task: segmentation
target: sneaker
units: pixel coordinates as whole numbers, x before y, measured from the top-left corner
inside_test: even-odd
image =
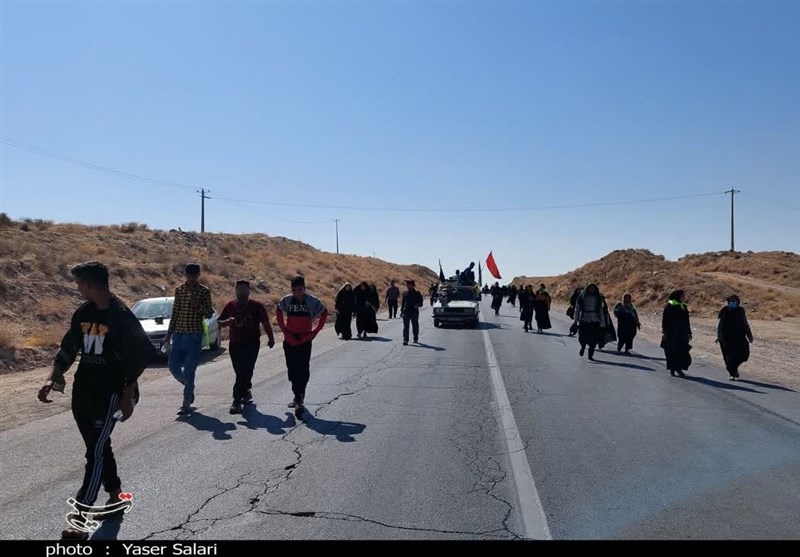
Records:
[[[243,398],[242,397],[242,402],[245,404],[250,403],[253,401],[253,397],[251,392],[252,391],[248,390]]]
[[[190,413],[191,409],[190,405],[188,403],[184,403],[179,409],[177,412],[177,415],[186,415]]]
[[[287,407],[290,408],[296,408],[297,406],[297,402],[293,400],[293,401],[288,404]]]
[[[730,376],[729,379],[729,381],[736,381],[736,377],[734,376]]]
[[[404,346],[407,346],[409,344],[408,340],[404,340],[403,343]]]
[[[594,355],[595,351],[594,349],[590,347],[589,352],[588,359],[592,361],[594,361]]]
[[[418,337],[415,337],[413,342],[416,343],[420,342],[418,341]]]
[[[241,414],[242,412],[242,402],[239,400],[234,400],[229,410],[230,414]]]

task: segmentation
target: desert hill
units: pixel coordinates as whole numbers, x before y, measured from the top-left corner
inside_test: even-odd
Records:
[[[789,252],[722,252],[688,255],[676,261],[668,261],[664,257],[643,249],[616,250],[602,258],[563,275],[552,277],[515,277],[513,284],[547,284],[554,298],[562,302],[568,300],[575,287],[583,286],[595,280],[609,301],[617,301],[626,293],[632,294],[635,304],[643,311],[660,311],[672,290],[683,289],[688,293],[690,310],[695,316],[714,317],[730,293],[738,294],[752,319],[775,320],[800,315],[800,255]]]
[[[81,301],[68,270],[78,262],[96,259],[107,264],[111,271],[112,290],[130,305],[143,298],[170,295],[183,280],[182,271],[186,261],[196,261],[202,264],[202,282],[211,288],[214,305],[220,312],[224,303],[233,297],[234,281],[241,278],[250,280],[253,287],[253,298],[265,302],[273,315],[274,304],[289,291],[289,281],[296,273],[305,275],[309,290],[319,296],[332,311],[335,294],[344,283],[364,280],[375,284],[383,294],[390,280],[415,279],[424,291],[438,275],[421,265],[397,265],[375,258],[326,253],[301,242],[258,234],[240,235],[148,230],[146,226],[134,223],[118,226],[88,226],[36,220],[15,222],[0,214],[0,371],[28,369],[49,363],[72,313]]]

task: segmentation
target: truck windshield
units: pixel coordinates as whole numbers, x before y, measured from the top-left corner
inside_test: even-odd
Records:
[[[452,301],[475,301],[475,294],[471,290],[461,289],[452,293],[448,298]]]

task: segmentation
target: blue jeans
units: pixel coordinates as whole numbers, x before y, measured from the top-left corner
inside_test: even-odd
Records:
[[[169,367],[170,371],[177,381],[184,385],[184,400],[190,405],[194,400],[195,376],[202,348],[202,333],[174,333],[172,339],[172,347],[169,359]]]

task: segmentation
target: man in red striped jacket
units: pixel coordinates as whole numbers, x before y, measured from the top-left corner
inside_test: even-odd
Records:
[[[294,408],[297,416],[301,416],[304,408],[305,390],[310,377],[310,360],[313,340],[325,325],[328,314],[326,307],[318,298],[306,292],[304,276],[296,276],[291,280],[292,293],[284,297],[276,307],[276,316],[279,327],[284,335],[283,345],[288,373],[295,399],[288,407]]]

